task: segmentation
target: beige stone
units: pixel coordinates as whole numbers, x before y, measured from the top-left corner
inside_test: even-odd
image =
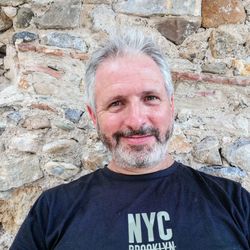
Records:
[[[111,4],[112,2],[112,0],[83,0],[84,4]]]
[[[237,140],[234,143],[227,145],[224,146],[222,152],[223,156],[227,159],[228,162],[234,166],[236,166],[246,170],[247,171],[249,171],[250,169],[249,165],[250,159],[250,139],[248,138],[241,138]]]
[[[19,92],[18,88],[16,86],[10,85],[2,90],[0,94],[1,96],[0,101],[0,105],[6,105],[16,103],[20,103],[25,99],[25,95],[24,94]]]
[[[35,82],[33,85],[35,93],[39,95],[48,96],[53,96],[56,92],[56,87],[52,84],[48,82],[47,83],[45,82]]]
[[[221,157],[219,151],[219,142],[217,138],[215,137],[210,136],[203,139],[197,144],[195,146],[193,152],[193,154],[196,160],[204,164],[215,165],[222,165]]]
[[[26,0],[1,0],[1,1],[0,5],[3,6],[17,6],[22,4],[25,3]]]
[[[150,16],[158,14],[162,15],[166,14],[171,15],[181,15],[200,16],[201,12],[201,0],[182,1],[180,0],[171,1],[157,0],[143,0],[145,1],[137,0],[128,1],[126,0],[121,0],[119,1],[115,1],[113,5],[113,9],[117,12],[135,15],[142,16]]]
[[[12,18],[16,16],[17,12],[17,8],[9,6],[5,7],[2,7],[3,10],[6,15],[10,18]]]
[[[238,71],[240,75],[245,76],[250,76],[250,61],[249,63],[243,60],[241,60],[233,59],[232,62],[232,66]]]
[[[48,162],[43,167],[48,174],[56,177],[63,180],[66,180],[72,177],[77,174],[80,170],[78,167],[73,164],[69,163],[61,162]]]
[[[56,153],[64,151],[75,146],[76,146],[76,142],[73,140],[65,139],[61,139],[59,140],[58,140],[48,143],[43,146],[42,151],[46,153]]]
[[[202,5],[202,24],[203,26],[208,28],[217,27],[222,24],[243,23],[245,20],[246,16],[243,5],[242,6],[242,1],[238,0],[203,0]]]
[[[19,154],[15,153],[10,154],[9,152],[6,156],[3,152],[0,156],[1,157],[0,170],[0,191],[5,191],[9,190],[13,188],[19,187],[37,180],[43,177],[43,174],[39,166],[39,161],[38,157],[34,155],[24,154]]]
[[[190,60],[188,61],[192,61],[195,59],[203,60],[205,57],[207,53],[208,47],[208,42],[207,42],[210,36],[210,31],[207,30],[202,32],[196,33],[186,38],[182,44],[181,44],[179,49],[179,53],[181,57]]]
[[[27,117],[24,121],[22,125],[23,127],[28,129],[29,130],[35,130],[40,129],[49,128],[51,127],[50,120],[44,115],[39,115],[35,116]]]
[[[103,154],[98,154],[93,152],[90,157],[90,154],[86,156],[87,155],[82,156],[82,166],[84,169],[93,171],[99,168],[104,167],[105,164],[107,164],[107,155]]]
[[[36,153],[39,149],[39,137],[36,135],[31,133],[27,133],[18,136],[12,137],[8,147],[13,150],[17,150],[21,152]]]
[[[192,148],[192,146],[185,136],[183,134],[179,134],[177,135],[173,135],[173,136],[170,141],[168,148],[168,151],[171,153],[180,154],[184,153],[188,153],[191,152]]]
[[[4,230],[5,230],[10,233],[16,232],[22,223],[29,210],[31,206],[40,194],[42,190],[37,186],[26,186],[28,187],[23,187],[16,190],[12,192],[11,198],[5,201],[0,201],[0,220],[2,224]]]
[[[213,57],[218,59],[233,58],[239,59],[242,57],[247,57],[249,56],[249,52],[247,47],[242,45],[247,43],[249,35],[249,31],[247,27],[243,25],[223,25],[218,28],[213,30],[210,37],[209,41],[209,45]]]
[[[114,11],[109,7],[105,5],[99,5],[94,9],[92,13],[94,29],[96,30],[100,30],[104,31],[108,33],[112,33],[118,26],[116,24],[115,19],[116,15]]]
[[[0,9],[0,32],[3,32],[11,27],[12,27],[13,24],[11,19],[6,15],[2,9]]]

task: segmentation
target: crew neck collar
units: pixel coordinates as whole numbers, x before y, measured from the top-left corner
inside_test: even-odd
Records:
[[[172,165],[165,169],[158,171],[150,173],[135,175],[131,175],[119,173],[115,172],[111,170],[107,167],[104,167],[102,170],[105,175],[114,179],[121,180],[126,180],[130,181],[137,180],[146,180],[164,177],[165,176],[170,175],[175,172],[178,166],[178,164],[175,160]]]

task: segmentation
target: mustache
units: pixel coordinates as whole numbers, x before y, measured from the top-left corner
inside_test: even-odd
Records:
[[[113,138],[117,143],[118,144],[120,140],[121,137],[127,137],[137,135],[141,136],[145,135],[149,135],[153,136],[158,140],[156,141],[160,141],[160,134],[159,129],[157,129],[153,127],[149,127],[141,126],[140,128],[136,130],[130,129],[123,131],[117,131],[114,135],[113,133]]]

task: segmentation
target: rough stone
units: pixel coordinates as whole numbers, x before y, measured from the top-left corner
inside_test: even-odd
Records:
[[[245,20],[246,16],[244,8],[242,4],[242,1],[238,0],[203,0],[202,5],[202,23],[203,27],[210,28],[217,27],[220,25],[224,24],[243,23]]]
[[[225,63],[221,62],[217,62],[213,63],[209,62],[210,63],[205,63],[202,67],[202,71],[204,72],[216,74],[225,74],[227,69],[227,65]]]
[[[33,86],[36,94],[41,95],[48,96],[52,96],[56,91],[55,92],[55,87],[54,85],[50,83],[40,82],[41,83],[37,82],[36,81]]]
[[[222,153],[224,157],[231,165],[244,169],[248,171],[250,170],[249,161],[250,163],[250,139],[248,138],[241,138],[237,140],[232,144],[227,146],[228,147],[223,147]]]
[[[182,58],[187,59],[190,61],[192,61],[195,59],[203,60],[205,58],[208,48],[208,39],[210,36],[210,31],[203,31],[205,32],[200,32],[186,38],[185,40],[181,45],[179,49],[179,53]]]
[[[177,17],[168,17],[164,18],[164,20],[159,23],[158,22],[157,28],[160,33],[169,40],[173,42],[178,45],[182,43],[186,38],[197,31],[200,26],[201,22],[201,18],[181,17],[175,16]]]
[[[11,197],[5,201],[1,203],[0,208],[0,220],[2,224],[3,228],[6,232],[10,232],[15,233],[18,229],[26,216],[31,206],[42,192],[41,188],[37,186],[27,185],[29,186],[19,188],[11,192]],[[1,249],[5,249],[6,248],[1,248]],[[11,243],[10,241],[8,245]],[[9,249],[7,247],[6,250]]]
[[[84,0],[84,4],[111,4],[112,2],[112,0]]]
[[[14,111],[15,109],[15,107],[11,105],[2,105],[4,106],[0,106],[0,115],[4,114],[5,112]]]
[[[25,119],[22,125],[23,127],[28,129],[29,130],[33,130],[49,128],[51,127],[50,120],[44,115],[34,115],[36,116],[31,116]]]
[[[183,154],[191,152],[192,148],[192,146],[190,142],[189,142],[187,138],[184,134],[179,125],[176,123],[174,128],[174,132],[172,137],[171,138],[168,147],[168,151],[171,153],[179,154]]]
[[[249,86],[249,78],[247,77],[230,77],[224,76],[226,77],[211,74],[201,73],[192,72],[188,72],[184,70],[180,69],[182,65],[178,68],[177,62],[172,64],[176,67],[172,71],[172,77],[175,83],[176,82],[184,81],[195,82],[212,83],[217,84],[241,86]],[[195,67],[193,65],[193,70],[195,70]],[[200,70],[197,66],[196,69]],[[190,70],[192,70],[192,67],[190,67]],[[186,66],[186,64],[183,65]],[[192,66],[192,65],[193,64],[189,65]]]
[[[39,138],[37,135],[29,133],[27,133],[11,138],[11,139],[8,145],[8,148],[13,150],[17,150],[21,152],[32,153],[37,153],[39,149],[39,143],[40,145]]]
[[[60,162],[49,162],[44,165],[44,167],[45,171],[50,175],[57,177],[64,180],[67,180],[77,174],[80,170],[78,167],[70,163]]]
[[[56,1],[52,3],[48,11],[45,12],[45,14],[35,19],[34,21],[38,28],[45,29],[70,29],[79,27],[80,21],[81,5],[81,1],[79,0],[65,0],[63,6],[60,1]]]
[[[32,103],[30,107],[33,109],[43,110],[50,111],[55,113],[57,112],[55,108],[48,104],[44,103],[43,103],[37,102],[39,103]]]
[[[27,28],[29,26],[32,19],[34,15],[33,11],[29,8],[27,8],[23,7],[19,9],[17,13],[16,20],[15,24],[17,28]]]
[[[245,6],[245,9],[248,16],[250,16],[250,2],[249,4]]]
[[[236,181],[240,181],[243,178],[247,176],[246,171],[240,169],[236,167],[232,167],[216,166],[203,166],[205,167],[201,167],[199,170],[208,174],[210,174],[221,177],[225,177]]]
[[[0,32],[6,31],[7,30],[12,27],[13,23],[11,19],[6,15],[2,9],[0,9]]]
[[[2,135],[6,128],[6,124],[0,123],[0,137]]]
[[[54,2],[54,0],[29,0],[29,2],[30,2],[36,7],[41,7],[42,6],[43,7],[50,4]]]
[[[249,136],[249,123],[248,119],[243,116],[242,114],[237,115],[230,113],[232,114],[226,114],[222,111],[221,114],[217,116],[210,120],[206,127],[211,130],[214,130],[221,133],[228,134],[231,136],[239,137],[243,135],[248,136]]]
[[[0,45],[0,58],[4,58],[6,55],[6,45],[2,45],[1,47]]]
[[[84,42],[82,38],[70,35],[66,33],[59,33],[56,32],[45,35],[41,40],[42,44],[48,45],[50,46],[54,46],[62,48],[70,48],[82,51],[83,52],[87,52],[87,46],[85,42]]]
[[[195,146],[193,151],[193,155],[198,162],[199,160],[199,162],[211,165],[222,165],[221,157],[219,151],[219,142],[217,138],[215,137],[211,137],[211,136],[205,138],[197,144]]]
[[[2,156],[1,154],[0,171],[0,191],[4,191],[8,190],[12,188],[16,188],[28,183],[30,183],[43,177],[43,174],[41,170],[40,170],[38,157],[30,155],[31,154],[22,154],[22,158],[20,155],[4,154]]]
[[[7,121],[9,122],[13,121],[12,122],[16,123],[16,125],[22,120],[22,116],[20,112],[16,111],[12,112],[10,112],[7,116]]]
[[[15,17],[17,13],[17,8],[9,6],[5,7],[2,7],[3,10],[6,15],[11,19]]]
[[[178,58],[176,59],[172,59],[169,64],[170,64],[170,67],[172,71],[178,70],[179,72],[179,70],[184,71],[195,71],[193,72],[199,71],[197,72],[201,71],[200,66],[196,64],[194,64],[188,60],[184,59],[180,59]]]
[[[18,6],[26,2],[28,0],[0,0],[0,6]]]
[[[92,14],[93,22],[93,26],[95,30],[100,31],[98,30],[104,31],[108,33],[112,33],[114,30],[116,26],[116,22],[115,19],[116,15],[114,11],[109,7],[103,4],[98,6],[93,10]]]
[[[6,105],[18,103],[23,101],[25,97],[22,93],[19,92],[16,86],[9,86],[0,92],[1,97],[0,100],[0,105]]]
[[[82,157],[81,156],[82,168],[84,169],[93,171],[99,168],[101,168],[105,166],[109,161],[109,155],[105,150],[101,149],[93,149],[93,152],[89,151],[86,149],[87,150],[83,150]]]
[[[235,69],[237,73],[236,73],[237,75],[246,76],[250,76],[250,59],[249,62],[245,61],[246,60],[241,60],[233,59],[232,61],[232,65]]]
[[[25,31],[21,31],[23,32],[18,32],[14,34],[12,38],[12,42],[15,44],[17,40],[23,42],[30,42],[38,39],[38,35],[37,34]]]
[[[61,120],[56,120],[55,122],[54,120],[54,125],[59,128],[66,131],[70,131],[74,129],[75,128],[73,124],[67,121]]]
[[[43,146],[42,150],[44,153],[48,153],[52,154],[55,153],[59,153],[66,150],[71,148],[75,146],[77,143],[73,140],[65,139],[62,139],[58,140],[48,143]]]
[[[72,109],[69,108],[65,110],[65,118],[73,122],[74,123],[78,123],[81,118],[81,117],[83,113],[83,111],[82,110]]]
[[[189,153],[192,149],[192,147],[190,143],[184,135],[173,135],[173,137],[171,139],[169,146],[169,152],[178,154],[182,154]]]
[[[143,16],[149,16],[158,14],[179,15],[183,15],[200,16],[201,14],[201,0],[193,0],[189,1],[185,0],[185,1],[178,0],[174,1],[156,0],[145,0],[147,1],[135,0],[130,1],[124,0],[122,0],[117,3],[113,4],[113,9],[117,12],[136,15]]]
[[[246,43],[249,35],[249,32],[247,28],[243,26],[239,25],[229,26],[230,25],[226,26],[221,26],[217,29],[212,31],[210,37],[209,44],[211,51],[213,57],[215,58],[222,59],[230,57],[235,58],[245,57],[248,56],[248,52],[246,48],[242,45]]]

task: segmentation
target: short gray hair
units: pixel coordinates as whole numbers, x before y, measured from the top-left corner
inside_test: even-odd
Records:
[[[173,96],[173,86],[169,67],[166,59],[160,49],[156,44],[153,39],[153,38],[145,36],[142,32],[131,30],[133,31],[128,31],[125,35],[121,34],[114,36],[107,40],[105,44],[94,52],[90,60],[87,65],[85,75],[85,94],[86,102],[95,112],[95,81],[96,73],[98,66],[108,58],[113,58],[130,54],[143,54],[149,56],[158,65],[161,72],[164,78],[165,82],[165,86],[168,96]]]

